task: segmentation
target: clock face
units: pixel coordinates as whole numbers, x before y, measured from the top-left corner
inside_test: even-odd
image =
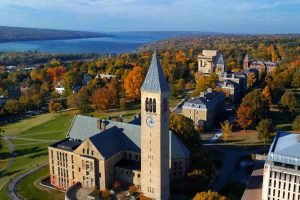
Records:
[[[155,123],[153,118],[152,117],[148,117],[146,120],[146,122],[149,127],[153,127]]]

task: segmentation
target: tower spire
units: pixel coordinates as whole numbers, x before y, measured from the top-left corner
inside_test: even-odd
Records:
[[[157,56],[156,50],[154,50],[152,57],[151,63],[148,70],[146,77],[143,84],[141,88],[142,91],[155,92],[164,92],[169,91],[168,83],[164,74]]]

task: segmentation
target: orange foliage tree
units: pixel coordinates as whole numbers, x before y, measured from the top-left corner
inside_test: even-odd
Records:
[[[142,85],[144,78],[144,72],[142,68],[142,67],[137,66],[133,68],[133,70],[129,72],[124,81],[124,87],[127,99],[135,100],[139,99],[141,94],[140,89]]]
[[[95,91],[92,96],[92,102],[94,106],[97,111],[105,110],[109,109],[111,104],[112,98],[112,96],[110,90],[107,88],[102,88]]]
[[[237,120],[238,124],[244,129],[245,132],[245,129],[251,125],[253,121],[253,117],[251,113],[251,108],[247,106],[240,106],[237,111]]]

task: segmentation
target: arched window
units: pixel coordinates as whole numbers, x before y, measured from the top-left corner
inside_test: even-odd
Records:
[[[152,98],[150,98],[150,99],[149,106],[150,104],[149,112],[152,112]]]
[[[153,99],[153,112],[156,113],[156,99]]]
[[[146,98],[145,107],[146,112],[150,111],[149,110],[149,105],[148,98]]]

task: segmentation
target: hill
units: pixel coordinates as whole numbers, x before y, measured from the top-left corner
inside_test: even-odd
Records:
[[[70,39],[91,38],[100,37],[104,37],[109,36],[108,34],[95,32],[77,31],[63,30],[51,29],[29,28],[18,27],[14,27],[0,26],[0,42],[24,41],[43,40],[51,40]]]

